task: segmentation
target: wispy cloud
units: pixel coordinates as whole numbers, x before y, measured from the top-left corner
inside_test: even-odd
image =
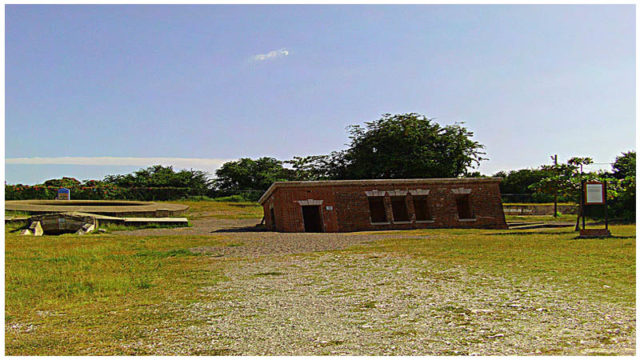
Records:
[[[40,165],[81,165],[104,166],[136,166],[145,167],[153,165],[173,166],[176,168],[196,169],[205,170],[211,172],[217,169],[223,164],[228,161],[233,161],[236,159],[194,158],[180,158],[158,157],[30,157],[28,158],[9,158],[5,159],[5,164]]]
[[[254,62],[270,60],[282,57],[287,57],[290,53],[289,51],[283,48],[283,49],[269,51],[268,53],[264,54],[258,54],[251,57],[250,60]]]

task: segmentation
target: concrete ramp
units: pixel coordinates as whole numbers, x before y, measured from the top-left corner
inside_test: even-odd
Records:
[[[33,216],[25,220],[29,221],[29,227],[21,232],[22,235],[42,236],[43,235],[57,235],[65,233],[74,233],[80,235],[86,234],[95,231],[98,227],[98,223],[107,224],[118,224],[134,226],[142,226],[150,224],[157,224],[179,226],[188,226],[188,218],[172,218],[168,217],[162,218],[127,218],[80,212],[68,212],[66,213],[53,213]]]
[[[57,235],[65,233],[73,233],[81,235],[94,231],[97,227],[97,222],[94,216],[64,213],[62,214],[48,214],[32,216],[29,220],[30,224],[28,228],[22,231],[21,235],[32,235],[36,236],[47,235]]]

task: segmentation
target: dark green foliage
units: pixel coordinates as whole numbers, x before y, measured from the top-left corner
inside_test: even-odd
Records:
[[[287,181],[295,179],[293,171],[282,166],[283,162],[273,158],[267,157],[263,157],[255,160],[248,158],[242,158],[237,161],[228,162],[222,165],[216,172],[215,186],[220,194],[227,195],[245,191],[253,191],[257,190],[264,191],[274,182],[279,181]]]
[[[631,176],[635,177],[636,173],[636,151],[630,151],[617,157],[613,165],[613,176],[618,179],[622,179],[626,177]]]
[[[340,165],[344,166],[343,177],[349,179],[420,178],[444,178],[457,177],[466,173],[468,168],[478,164],[484,159],[483,145],[470,139],[474,134],[459,124],[445,126],[443,127],[422,115],[411,113],[398,115],[385,114],[381,119],[365,123],[365,128],[355,124],[349,128],[351,141],[350,148],[343,153],[344,160]]]
[[[614,214],[628,220],[634,220],[636,208],[636,151],[629,151],[616,158],[616,160],[612,166],[613,170],[612,176],[617,180],[613,188],[615,192],[616,196],[610,204]]]
[[[531,185],[530,189],[543,194],[553,195],[557,191],[561,196],[570,201],[578,203],[580,199],[581,180],[590,180],[607,181],[607,200],[610,217],[630,221],[635,220],[635,152],[629,152],[617,157],[613,167],[613,174],[604,172],[584,172],[583,166],[593,163],[592,159],[587,157],[582,158],[576,157],[569,159],[568,163],[541,167],[541,169],[548,172],[548,176]],[[603,217],[603,207],[597,206],[589,206],[585,211],[588,217]]]
[[[328,180],[331,179],[346,179],[347,163],[345,156],[345,151],[335,151],[327,155],[317,155],[302,157],[295,157],[291,160],[284,162],[292,166],[293,171],[293,176],[298,181]]]
[[[126,200],[149,201],[159,201],[178,200],[198,195],[197,190],[182,187],[178,188],[172,187],[130,187],[132,188],[119,187],[112,185],[105,184],[95,187],[87,187],[83,186],[69,187],[72,200]],[[32,186],[18,185],[5,185],[5,200],[30,200],[34,199],[49,200],[53,200],[57,195],[58,187],[45,187],[41,185]]]
[[[188,170],[174,171],[172,166],[165,167],[160,165],[155,165],[144,169],[140,169],[132,174],[120,175],[107,175],[102,182],[124,188],[157,188],[161,187],[168,188],[189,188],[193,194],[205,195],[211,186],[211,180],[207,177],[207,173],[199,170]]]
[[[552,196],[557,193],[559,195],[570,201],[578,203],[580,198],[581,180],[599,179],[600,174],[594,173],[583,173],[582,165],[587,165],[593,163],[592,159],[587,157],[583,158],[575,157],[568,160],[567,164],[547,165],[541,166],[541,170],[548,175],[528,187],[532,190],[539,193],[543,193]]]
[[[426,178],[470,176],[482,176],[476,172],[469,172],[468,169],[484,160],[482,150],[484,146],[472,140],[473,133],[458,124],[443,127],[422,115],[412,113],[395,115],[386,114],[379,120],[365,123],[365,126],[355,125],[349,127],[351,143],[348,149],[341,151],[335,151],[327,155],[319,155],[295,158],[285,163],[292,165],[296,180],[351,179],[418,178]]]
[[[175,200],[182,199],[192,196],[207,196],[211,191],[212,182],[204,171],[192,170],[183,170],[176,172],[171,166],[167,167],[156,165],[125,175],[107,175],[103,181],[89,180],[82,182],[72,178],[52,179],[46,181],[42,184],[33,186],[17,185],[5,185],[5,200],[53,199],[57,196],[57,192],[60,187],[65,187],[71,189],[71,198],[77,200],[111,200],[115,199],[128,200],[150,201]]]
[[[519,170],[512,170],[508,172],[501,171],[493,175],[495,177],[502,177],[503,179],[500,185],[500,190],[503,196],[505,202],[530,202],[543,203],[553,201],[553,194],[548,194],[534,191],[530,186],[540,181],[545,178],[550,176],[549,170],[535,169],[521,169]],[[564,201],[567,199],[561,198],[560,201]]]
[[[61,178],[63,179],[52,179],[48,180],[43,183],[43,186],[56,187],[60,188],[63,187],[67,188],[79,186],[81,182],[74,178],[66,177]]]

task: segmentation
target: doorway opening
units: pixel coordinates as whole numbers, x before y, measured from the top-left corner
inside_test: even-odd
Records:
[[[463,195],[456,198],[456,202],[458,213],[458,218],[463,220],[474,219],[474,218],[471,206],[470,199],[469,195]]]
[[[304,225],[305,232],[323,232],[323,224],[321,214],[320,206],[302,206]]]

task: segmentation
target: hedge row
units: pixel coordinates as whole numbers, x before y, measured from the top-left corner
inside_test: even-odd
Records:
[[[193,196],[203,196],[199,191],[190,188],[174,187],[159,187],[155,188],[151,187],[123,188],[109,185],[96,187],[69,187],[72,200],[123,200],[152,201],[175,200],[183,199]],[[5,185],[5,200],[52,200],[56,198],[59,187],[43,186]]]

